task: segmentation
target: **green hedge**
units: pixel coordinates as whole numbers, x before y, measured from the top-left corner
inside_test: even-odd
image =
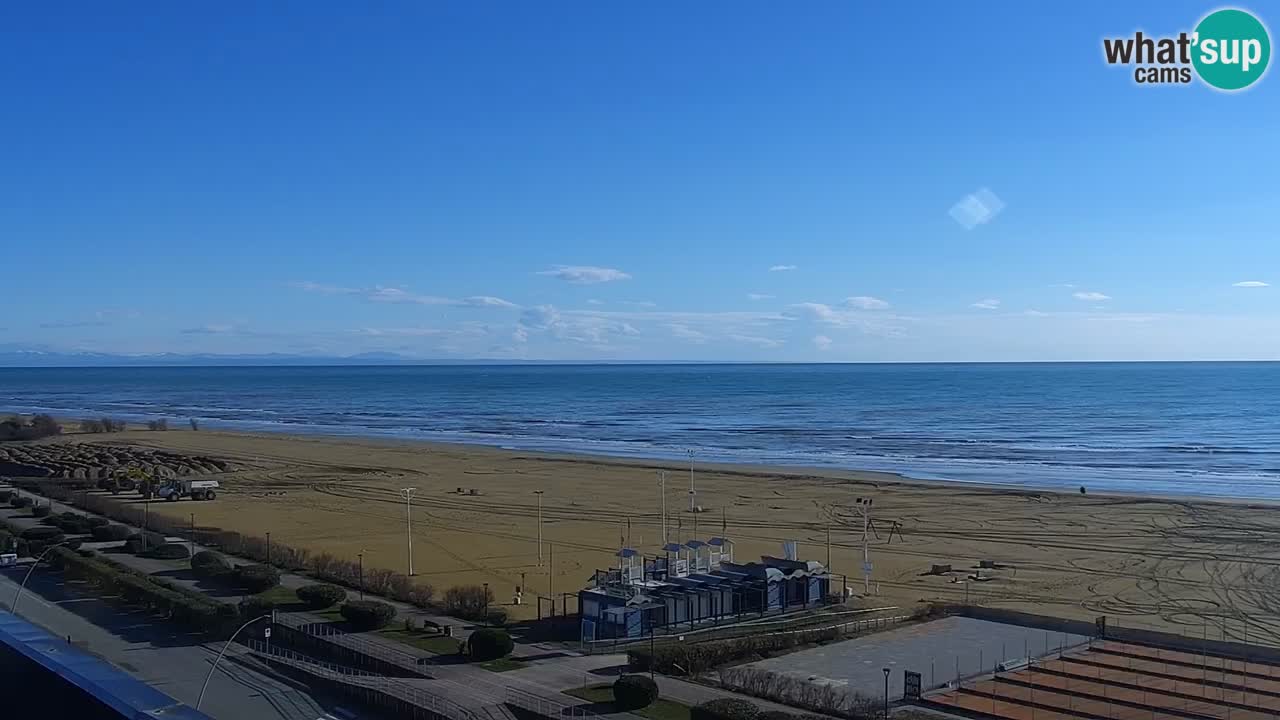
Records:
[[[614,682],[613,687],[614,704],[616,709],[626,711],[632,711],[647,707],[657,700],[660,691],[655,681],[646,675],[622,675]]]
[[[213,600],[203,595],[168,582],[153,578],[98,556],[86,557],[65,548],[55,548],[50,555],[57,555],[56,561],[68,576],[85,580],[96,587],[99,595],[114,595],[131,604],[142,606],[150,611],[164,615],[197,631],[222,635],[234,628],[239,616],[234,606]]]
[[[38,518],[43,518],[49,516],[51,512],[51,506],[47,504],[33,507],[32,512],[32,516]]]
[[[845,634],[840,628],[819,628],[780,635],[762,635],[696,643],[676,643],[657,646],[652,656],[647,646],[628,651],[629,667],[634,671],[647,671],[651,668],[664,674],[681,675],[696,675],[726,664],[745,659],[754,659],[802,645],[841,639]]]
[[[273,566],[260,564],[240,566],[235,569],[236,583],[241,587],[251,592],[258,593],[276,587],[280,581],[280,572]]]
[[[186,559],[190,556],[189,550],[186,545],[178,543],[167,543],[148,550],[144,555],[149,558],[175,560]]]
[[[759,714],[759,707],[749,701],[733,698],[720,698],[705,702],[691,708],[690,713],[690,720],[756,720]]]
[[[344,601],[348,593],[341,587],[330,584],[310,584],[297,588],[295,595],[311,610],[323,610]]]
[[[129,527],[122,525],[117,525],[108,524],[92,527],[90,532],[94,541],[103,542],[127,540],[132,535],[132,531]]]
[[[221,579],[229,576],[233,569],[229,561],[220,554],[206,550],[195,553],[191,558],[191,566],[194,574],[198,577],[209,579]]]
[[[397,612],[394,607],[386,603],[366,600],[367,601],[351,601],[343,604],[340,609],[340,614],[355,629],[359,631],[375,630],[386,626],[393,620]]]
[[[494,628],[483,628],[473,632],[468,639],[468,646],[469,654],[472,660],[481,662],[506,657],[514,648],[514,644],[509,634],[506,630]]]
[[[150,550],[165,544],[166,540],[165,536],[158,533],[148,531],[132,534],[124,544],[124,550],[129,553],[134,554],[138,554],[146,550]]]
[[[39,526],[26,529],[21,532],[20,537],[25,540],[32,541],[57,542],[66,538],[61,530],[55,527]]]
[[[21,508],[31,506],[32,502],[31,498],[23,496],[16,495],[10,499],[11,506],[15,508]]]

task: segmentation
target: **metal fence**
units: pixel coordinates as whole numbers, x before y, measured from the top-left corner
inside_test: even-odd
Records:
[[[451,720],[482,720],[479,714],[448,699],[407,682],[328,662],[258,640],[247,640],[243,643],[257,656],[333,681],[379,693],[431,712]]]
[[[408,652],[399,650],[387,644],[371,640],[359,634],[347,633],[326,622],[320,621],[305,615],[276,612],[275,623],[280,626],[346,649],[351,652],[360,655],[425,676],[430,676],[419,661],[423,658]]]

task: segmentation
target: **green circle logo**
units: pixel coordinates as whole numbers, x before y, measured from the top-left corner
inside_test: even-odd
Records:
[[[1262,77],[1269,63],[1270,53],[1270,39],[1266,28],[1253,14],[1237,9],[1222,9],[1211,13],[1201,20],[1195,29],[1193,57],[1193,64],[1200,78],[1212,87],[1227,91],[1239,90],[1248,87]]]

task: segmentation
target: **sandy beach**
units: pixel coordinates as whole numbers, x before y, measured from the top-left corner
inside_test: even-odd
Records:
[[[911,606],[923,600],[969,601],[1079,619],[1106,614],[1112,623],[1272,643],[1280,614],[1272,594],[1280,552],[1280,517],[1265,503],[1065,494],[974,485],[918,482],[887,474],[696,464],[694,474],[700,513],[689,512],[689,467],[679,464],[529,453],[470,446],[325,437],[182,430],[165,432],[132,431],[108,436],[70,435],[59,441],[120,443],[226,459],[236,470],[218,475],[224,488],[215,502],[152,503],[152,511],[184,517],[194,512],[196,523],[260,535],[270,532],[276,541],[350,557],[363,551],[367,565],[406,570],[405,505],[399,489],[416,487],[413,511],[414,566],[418,578],[442,590],[456,584],[488,582],[504,604],[523,581],[531,594],[574,592],[627,541],[644,552],[655,552],[662,535],[658,471],[667,470],[667,512],[672,539],[726,534],[736,542],[739,559],[780,553],[783,540],[798,540],[801,557],[826,562],[829,530],[832,569],[862,592],[862,522],[852,509],[856,497],[874,498],[874,531],[870,541],[873,605]],[[542,490],[545,563],[538,565],[536,490]],[[983,581],[960,582],[980,560],[993,560],[1000,568],[982,571]],[[933,563],[950,563],[952,575],[927,575]],[[532,614],[530,604],[514,611],[515,616]]]

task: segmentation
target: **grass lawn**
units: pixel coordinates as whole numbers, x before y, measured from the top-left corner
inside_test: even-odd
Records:
[[[413,632],[406,631],[401,627],[392,626],[376,631],[378,634],[388,639],[436,654],[456,654],[461,640],[456,637],[446,637],[442,635]]]
[[[511,658],[501,658],[496,660],[480,663],[479,667],[483,668],[492,672],[504,672],[521,669],[527,667],[527,663]]]
[[[260,599],[267,600],[274,602],[278,609],[285,612],[301,611],[305,609],[304,605],[298,599],[293,589],[280,586],[276,586],[260,593],[254,596]]]
[[[651,720],[690,720],[690,706],[673,701],[660,698],[648,707],[631,712]],[[613,702],[612,686],[608,684],[602,684],[563,691],[567,694],[590,702],[610,704]]]

